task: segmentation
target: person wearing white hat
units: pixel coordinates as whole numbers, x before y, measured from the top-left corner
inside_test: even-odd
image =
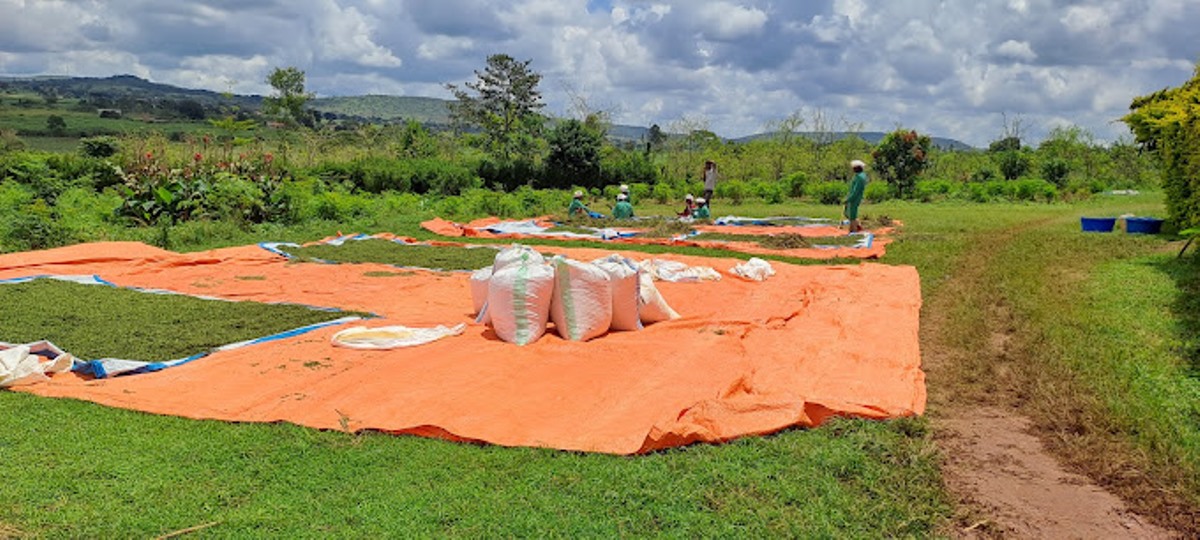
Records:
[[[574,192],[574,195],[568,209],[568,218],[581,217],[586,217],[590,215],[590,210],[582,203],[583,196],[583,192],[578,190]]]
[[[693,218],[698,219],[710,219],[711,215],[707,200],[705,197],[701,197],[696,199],[697,206],[693,213]]]
[[[631,219],[634,215],[633,208],[630,202],[628,202],[628,196],[623,193],[617,195],[617,202],[612,211],[613,218],[618,219]]]
[[[867,178],[865,171],[865,163],[859,160],[854,160],[849,163],[855,175],[850,185],[849,192],[845,200],[844,213],[845,217],[849,220],[849,231],[852,233],[861,231],[862,229],[858,219],[858,211],[864,195]]]
[[[632,205],[630,194],[630,187],[626,184],[621,184],[619,187],[619,193],[625,196],[627,201],[628,199]]]
[[[691,217],[695,209],[694,198],[692,194],[687,194],[685,197],[685,207],[683,211],[678,214],[681,217]]]

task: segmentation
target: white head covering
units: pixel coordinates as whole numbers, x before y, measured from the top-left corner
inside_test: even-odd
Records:
[[[859,160],[852,160],[849,165],[853,168],[860,168],[865,169],[866,167],[865,163]]]
[[[583,192],[579,190],[578,190],[574,192],[574,197],[576,198],[580,198],[583,196]]]
[[[623,193],[617,195],[617,200],[619,201],[623,201],[628,199],[627,195],[626,195]]]
[[[699,204],[704,204],[706,201],[707,200],[703,197],[699,197],[701,198],[697,198],[696,201]]]
[[[685,200],[694,200],[694,198],[692,194],[688,194],[685,196]]]
[[[624,193],[628,193],[629,191],[629,186],[625,184],[621,184],[619,187],[619,190]]]

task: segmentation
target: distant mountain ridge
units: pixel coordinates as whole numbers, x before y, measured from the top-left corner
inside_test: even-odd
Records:
[[[244,110],[252,111],[261,108],[263,97],[258,95],[238,95],[199,89],[191,89],[153,82],[131,75],[119,75],[108,77],[37,76],[33,77],[0,76],[0,89],[11,88],[41,93],[52,92],[58,95],[78,97],[101,96],[109,99],[192,100],[212,110],[234,105]],[[423,124],[444,126],[449,123],[449,100],[428,97],[381,95],[323,97],[312,100],[309,105],[315,111],[332,116],[369,121],[389,121],[414,120]],[[856,134],[869,144],[876,145],[886,134],[882,132],[834,133],[801,132],[796,135],[818,140],[836,140]],[[641,141],[647,138],[649,127],[615,124],[610,126],[609,137],[624,141]],[[972,146],[951,138],[932,137],[934,146],[950,150],[972,150]],[[746,142],[776,137],[776,133],[761,133],[727,140],[735,142]]]

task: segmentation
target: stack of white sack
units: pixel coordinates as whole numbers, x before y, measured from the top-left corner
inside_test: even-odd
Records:
[[[555,271],[553,295],[550,310],[550,318],[555,324],[556,329],[560,336],[570,341],[586,341],[604,334],[608,331],[612,322],[612,284],[607,273],[596,265],[571,260],[561,256],[555,256],[551,263]]]
[[[519,345],[534,343],[544,334],[548,321],[554,321],[557,332],[568,341],[587,341],[611,331],[634,331],[642,329],[644,325],[680,318],[679,314],[668,305],[654,284],[654,273],[643,271],[636,262],[615,254],[586,264],[557,255],[549,263],[537,252],[526,246],[515,245],[497,254],[494,265],[474,272],[470,279],[473,304],[479,315],[478,320],[490,325],[501,340]],[[675,276],[693,267],[667,261],[656,261],[655,270],[663,269]],[[715,270],[696,267],[702,275]]]

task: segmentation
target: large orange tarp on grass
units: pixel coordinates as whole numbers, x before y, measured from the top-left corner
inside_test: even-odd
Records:
[[[284,421],[322,429],[364,429],[511,445],[629,454],[701,441],[720,441],[797,426],[815,426],[835,415],[887,418],[923,413],[925,389],[918,344],[919,281],[915,268],[878,265],[822,267],[774,264],[777,275],[760,284],[729,276],[718,282],[658,284],[663,295],[684,318],[649,326],[644,331],[611,333],[586,343],[566,342],[552,333],[523,348],[499,341],[486,326],[471,324],[465,334],[411,349],[364,351],[332,347],[329,337],[343,327],[328,328],[291,338],[218,353],[162,372],[95,381],[68,373],[20,390],[43,396],[75,398],[127,409],[197,418],[255,422]],[[299,303],[374,312],[383,318],[369,321],[368,326],[455,324],[472,320],[468,273],[386,272],[388,265],[294,263],[254,246],[180,255],[136,243],[102,243],[0,256],[0,279],[41,274],[96,274],[117,284],[244,300]],[[728,271],[738,260],[659,255],[664,258]],[[589,261],[612,251],[550,248]],[[638,260],[652,255],[624,253]]]

